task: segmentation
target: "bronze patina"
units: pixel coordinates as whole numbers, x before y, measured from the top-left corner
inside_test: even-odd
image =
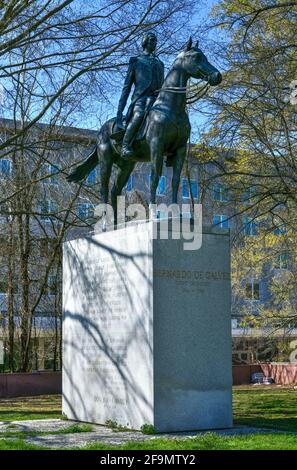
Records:
[[[186,107],[186,93],[187,83],[190,77],[203,80],[212,86],[218,85],[222,79],[221,73],[209,62],[197,44],[193,45],[191,37],[173,63],[159,91],[158,88],[163,80],[162,74],[163,66],[160,60],[151,55],[156,42],[151,34],[150,46],[145,58],[141,56],[130,59],[129,67],[119,105],[117,117],[109,120],[99,130],[97,144],[89,156],[67,177],[68,181],[81,182],[99,163],[101,202],[107,203],[109,195],[109,184],[112,168],[117,167],[117,175],[111,191],[111,200],[115,215],[117,199],[125,185],[137,162],[151,162],[150,195],[150,203],[156,203],[156,193],[165,157],[170,158],[173,167],[172,184],[172,203],[177,203],[177,197],[181,174],[187,151],[187,144],[190,133],[190,124]],[[133,83],[134,89],[131,104],[127,112],[125,134],[122,114]],[[134,138],[144,117],[146,122],[142,139]],[[124,151],[116,142],[117,136],[120,131],[124,135],[123,143]],[[148,43],[144,41],[144,51]],[[148,65],[151,60],[154,66]]]

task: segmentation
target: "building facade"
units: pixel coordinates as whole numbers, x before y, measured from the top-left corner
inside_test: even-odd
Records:
[[[61,244],[63,240],[83,235],[93,230],[95,221],[94,210],[99,201],[99,188],[98,167],[89,175],[81,187],[67,183],[65,177],[76,163],[84,158],[96,143],[96,132],[68,127],[49,129],[48,125],[40,125],[29,137],[24,152],[24,145],[16,146],[0,160],[0,186],[3,197],[0,209],[0,310],[1,314],[0,339],[4,346],[4,369],[9,367],[9,354],[14,343],[15,368],[24,355],[23,349],[30,352],[29,368],[59,368],[61,364],[61,317],[62,301]],[[244,363],[267,360],[288,360],[290,353],[290,344],[297,336],[294,325],[275,330],[261,326],[257,322],[263,312],[273,306],[271,285],[275,277],[283,278],[293,269],[286,251],[277,251],[272,262],[257,261],[257,238],[260,229],[255,219],[238,210],[238,204],[248,207],[253,193],[240,195],[240,201],[230,197],[230,190],[216,174],[217,168],[210,162],[203,161],[200,150],[193,149],[182,174],[178,201],[184,217],[190,218],[193,203],[202,203],[203,223],[224,230],[229,229],[232,243],[232,326],[234,363]],[[137,165],[124,190],[127,201],[147,204],[150,184],[150,164],[142,163]],[[170,205],[172,169],[164,164],[157,192],[157,203]],[[3,141],[14,130],[14,122],[6,120],[0,120],[0,134]],[[281,240],[285,232],[278,228],[273,235]],[[30,348],[24,348],[24,341],[30,342]],[[248,258],[249,246],[255,251]],[[165,216],[160,209],[157,215],[161,218]],[[25,196],[19,201],[19,192]],[[248,265],[253,258],[252,266]]]

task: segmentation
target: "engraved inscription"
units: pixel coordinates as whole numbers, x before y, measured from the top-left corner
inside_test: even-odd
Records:
[[[219,271],[209,272],[200,271],[180,270],[172,270],[158,269],[154,271],[154,276],[159,277],[163,277],[171,279],[180,280],[189,280],[193,281],[206,280],[212,280],[217,281],[226,280],[230,280],[230,272],[223,272]]]

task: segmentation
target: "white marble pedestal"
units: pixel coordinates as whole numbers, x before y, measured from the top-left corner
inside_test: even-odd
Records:
[[[153,221],[129,226],[125,228],[71,241],[64,243],[63,270],[63,411],[69,419],[102,424],[109,420],[134,429],[140,429],[143,424],[151,424],[159,432],[224,428],[232,427],[232,412],[231,389],[232,385],[230,287],[230,261],[229,234],[203,229],[202,247],[196,251],[183,251],[183,240],[153,240]]]

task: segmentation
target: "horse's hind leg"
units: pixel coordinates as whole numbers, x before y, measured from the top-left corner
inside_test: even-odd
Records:
[[[112,153],[111,152],[109,146],[103,145],[98,145],[98,159],[100,163],[99,171],[100,175],[100,196],[101,202],[107,204],[108,202],[109,184],[113,163]]]
[[[117,224],[117,197],[121,195],[122,190],[127,183],[130,175],[132,172],[134,168],[135,164],[135,162],[131,162],[127,161],[122,163],[120,168],[119,169],[116,180],[115,181],[113,187],[111,191],[111,200],[114,213],[114,216],[115,224]]]
[[[159,181],[162,171],[163,160],[162,153],[161,149],[159,148],[158,141],[154,142],[154,140],[151,144],[151,167],[150,190],[150,203],[155,205],[156,201],[156,193]]]
[[[103,144],[99,144],[97,150],[98,154],[99,168],[99,173],[100,187],[99,191],[100,195],[100,202],[105,205],[102,213],[100,210],[100,216],[102,217],[100,222],[101,230],[105,231],[108,223],[107,216],[108,212],[106,206],[108,202],[109,190],[109,182],[111,174],[113,163],[114,162],[112,152],[109,145]]]

